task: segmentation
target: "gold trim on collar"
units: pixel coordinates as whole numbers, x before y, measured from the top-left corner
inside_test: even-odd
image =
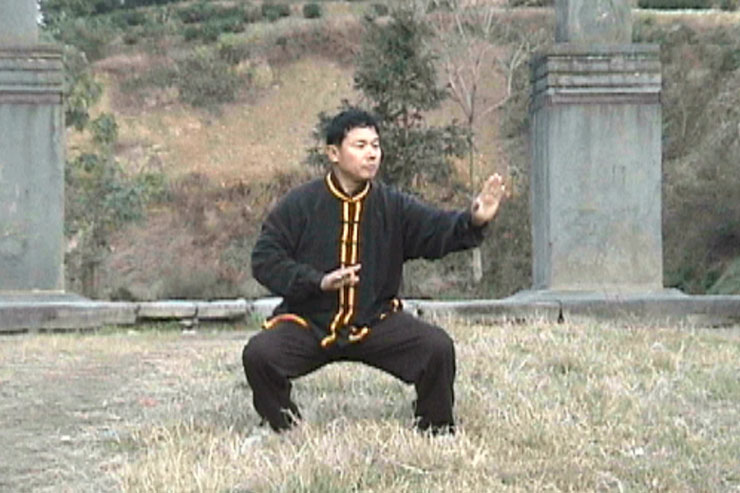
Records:
[[[359,192],[353,196],[349,196],[341,190],[341,189],[338,185],[334,183],[333,173],[329,172],[325,179],[327,186],[333,195],[343,201],[352,203],[357,202],[361,200],[369,193],[371,186],[370,181],[366,182],[365,187]]]

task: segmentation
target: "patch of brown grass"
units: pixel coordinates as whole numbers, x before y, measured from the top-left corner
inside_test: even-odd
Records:
[[[303,407],[306,422],[290,433],[255,439],[250,436],[257,423],[238,363],[238,354],[220,350],[200,351],[194,368],[177,367],[176,379],[180,402],[187,404],[162,421],[134,428],[122,441],[126,459],[116,471],[123,491],[544,491],[648,490],[677,491],[730,491],[740,486],[735,457],[740,445],[740,380],[740,340],[737,334],[685,329],[618,329],[604,325],[556,326],[539,324],[484,326],[448,321],[458,347],[457,413],[460,432],[453,438],[432,439],[411,431],[411,390],[378,371],[347,363],[331,366],[296,382],[295,397]]]
[[[189,174],[173,180],[169,188],[170,200],[151,211],[145,223],[128,227],[113,237],[114,249],[103,264],[102,289],[106,296],[140,299],[192,298],[197,299],[256,297],[265,295],[266,291],[251,278],[250,254],[260,223],[271,204],[294,186],[308,178],[309,170],[305,167],[292,174],[276,174],[270,183],[252,183],[244,181],[216,183],[205,174]]]
[[[299,169],[311,143],[311,132],[320,111],[332,111],[345,98],[354,98],[350,68],[340,66],[320,58],[306,58],[279,68],[272,67],[269,85],[261,91],[256,102],[242,101],[223,107],[220,117],[197,111],[178,104],[151,108],[130,114],[125,112],[118,115],[120,141],[129,146],[157,152],[166,175],[174,178],[193,173],[205,174],[215,182],[250,181],[268,181],[277,174]]]
[[[336,364],[295,382],[295,396],[306,418],[300,427],[283,435],[252,435],[258,424],[241,368],[240,355],[247,333],[202,331],[191,335],[158,330],[2,337],[0,351],[0,446],[16,451],[0,463],[0,485],[10,491],[28,488],[38,491],[314,491],[453,492],[523,491],[735,491],[740,485],[737,463],[740,437],[740,334],[737,329],[724,331],[683,328],[619,328],[604,324],[560,325],[482,325],[451,319],[442,321],[456,341],[458,355],[457,402],[458,435],[437,440],[411,431],[413,390],[379,371],[354,364]]]

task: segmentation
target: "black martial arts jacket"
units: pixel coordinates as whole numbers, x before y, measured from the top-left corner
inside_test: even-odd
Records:
[[[351,197],[345,194],[331,172],[324,179],[315,179],[290,191],[268,214],[252,253],[252,267],[254,278],[283,300],[264,327],[269,328],[279,321],[290,320],[314,331],[325,348],[335,343],[359,342],[370,332],[372,326],[391,312],[399,309],[398,293],[404,261],[416,258],[437,259],[448,253],[480,245],[484,228],[473,226],[470,211],[445,211],[425,205],[416,199],[380,182],[368,182],[362,190]],[[324,293],[319,287],[325,272],[361,263],[358,285]]]

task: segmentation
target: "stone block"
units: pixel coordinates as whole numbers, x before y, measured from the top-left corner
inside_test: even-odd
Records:
[[[170,300],[168,301],[142,302],[138,304],[138,318],[141,320],[169,320],[193,318],[197,315],[197,302],[193,301]]]
[[[235,300],[218,300],[206,302],[200,302],[196,303],[197,311],[197,318],[202,321],[215,320],[230,320],[245,319],[247,312],[247,302],[243,299]]]

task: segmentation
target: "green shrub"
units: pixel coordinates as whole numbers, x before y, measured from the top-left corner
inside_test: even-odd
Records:
[[[130,8],[150,6],[154,6],[163,5],[171,3],[179,2],[182,0],[126,0],[125,3],[124,8]]]
[[[373,3],[370,6],[369,16],[374,17],[380,17],[385,16],[389,14],[389,8],[386,4],[380,3]]]
[[[60,43],[71,45],[79,49],[85,53],[89,61],[99,60],[105,56],[108,44],[120,32],[111,21],[110,19],[104,16],[95,16],[97,17],[71,19],[57,26],[57,31],[52,33]]]
[[[458,4],[457,0],[433,0],[428,3],[427,7],[426,12],[429,13],[437,11],[441,11],[452,12],[456,10]]]
[[[303,9],[302,10],[304,18],[309,19],[320,18],[323,14],[322,9],[320,5],[316,3],[308,3],[303,5]]]
[[[261,9],[262,17],[266,19],[271,22],[274,22],[281,18],[290,16],[290,6],[286,4],[281,4],[263,3]]]
[[[218,46],[218,54],[221,59],[231,65],[236,65],[245,60],[250,58],[254,49],[252,44],[234,35],[227,35],[222,37]]]
[[[210,20],[205,24],[210,26],[220,34],[225,33],[239,33],[245,30],[242,15],[236,16],[233,15]]]
[[[181,26],[165,21],[163,22],[148,22],[138,28],[138,32],[143,40],[157,40],[162,38],[167,35],[174,35],[180,33]]]
[[[178,8],[177,14],[181,21],[185,23],[198,23],[203,22],[212,16],[215,12],[215,8],[212,4],[202,1],[199,2],[179,9]]]
[[[120,7],[121,5],[119,0],[95,0],[91,2],[93,5],[93,14],[105,14],[113,11]]]
[[[221,32],[240,32],[244,30],[243,23],[251,18],[247,8],[238,6],[230,7],[224,7],[201,1],[201,2],[179,9],[177,14],[181,21],[186,24],[210,24],[212,27],[203,27],[205,31],[213,32],[218,25]]]
[[[195,40],[200,39],[201,35],[201,30],[200,26],[190,25],[185,28],[183,32],[183,36],[186,41],[191,41]]]
[[[453,122],[445,126],[427,126],[424,121],[424,113],[439,108],[448,95],[444,87],[440,83],[435,65],[436,55],[428,46],[433,34],[425,20],[413,8],[407,6],[394,8],[389,23],[368,23],[354,76],[354,87],[359,89],[372,105],[371,109],[379,118],[384,141],[384,162],[380,172],[380,179],[408,190],[414,182],[419,183],[426,179],[431,183],[440,183],[450,175],[452,158],[461,158],[467,151],[465,129]]]
[[[638,7],[648,9],[708,9],[712,6],[710,0],[638,0]]]
[[[118,138],[118,126],[114,116],[108,113],[103,113],[90,123],[89,127],[93,137],[93,142],[100,146],[111,148]]]
[[[180,97],[182,101],[193,106],[200,107],[212,108],[222,103],[233,101],[241,84],[241,80],[231,65],[217,56],[211,50],[199,49],[177,64],[177,76],[176,83],[180,93]]]
[[[90,110],[99,100],[102,94],[103,86],[95,77],[83,52],[68,44],[64,48],[63,55],[64,77],[64,120],[67,127],[72,127],[81,132],[87,125],[90,118]]]
[[[183,34],[186,41],[190,41],[197,40],[205,42],[216,42],[223,33],[238,33],[244,31],[244,25],[241,17],[227,17],[225,18],[212,18],[205,22],[198,25],[192,24],[187,26]]]
[[[120,11],[110,15],[112,23],[118,27],[124,29],[131,26],[137,26],[145,24],[148,20],[146,14],[141,11]]]
[[[721,65],[720,70],[724,72],[733,72],[739,68],[740,68],[740,46],[734,47],[726,48],[723,52],[723,57]]]
[[[117,134],[114,118],[110,115],[103,115],[92,123],[91,129],[98,147],[95,152],[81,154],[67,161],[65,171],[65,233],[74,239],[77,246],[66,253],[65,258],[66,272],[69,284],[74,290],[91,297],[97,295],[97,270],[102,260],[107,253],[110,236],[124,224],[142,219],[145,213],[145,206],[156,196],[161,196],[165,186],[165,177],[160,173],[143,172],[134,174],[127,174],[114,158],[111,151]]]
[[[126,31],[123,35],[123,42],[127,45],[134,45],[139,41],[140,35],[140,34],[134,31],[130,30]]]
[[[202,24],[201,25],[198,31],[199,37],[200,40],[207,43],[217,41],[222,31],[221,23],[217,20],[213,20]]]
[[[257,23],[263,19],[262,13],[262,9],[254,5],[248,5],[244,7],[243,14],[243,19],[245,23]]]
[[[739,4],[738,0],[720,0],[718,5],[721,10],[728,11],[736,11],[738,8],[738,4]]]

